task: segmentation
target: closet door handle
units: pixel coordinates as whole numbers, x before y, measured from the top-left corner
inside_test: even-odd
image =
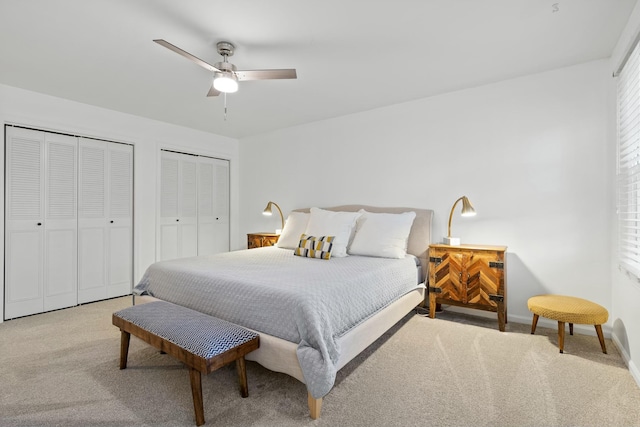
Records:
[[[41,226],[42,224],[43,223],[39,222],[38,221],[37,226]]]
[[[112,220],[109,222],[113,224],[115,222]]]
[[[176,219],[176,222],[179,222],[179,219]]]

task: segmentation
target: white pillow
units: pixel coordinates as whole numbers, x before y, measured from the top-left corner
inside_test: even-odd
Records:
[[[336,212],[315,208],[311,208],[309,221],[304,234],[312,236],[335,236],[332,252],[332,257],[346,257],[348,245],[357,220],[361,214],[360,212]]]
[[[414,212],[406,212],[398,214],[384,213],[372,213],[362,210],[362,215],[358,220],[356,232],[352,243],[349,248],[349,254],[388,258],[404,258],[407,250],[408,238],[416,213]]]
[[[304,234],[308,224],[310,215],[309,213],[299,212],[291,212],[286,220],[285,225],[279,238],[276,244],[276,247],[288,249],[295,249],[299,244],[302,234]]]

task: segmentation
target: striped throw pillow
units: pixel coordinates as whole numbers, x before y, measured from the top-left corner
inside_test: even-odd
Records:
[[[294,255],[305,257],[329,260],[331,256],[331,251],[333,247],[333,242],[336,236],[326,236],[316,237],[303,234],[302,233],[298,247],[294,251]]]

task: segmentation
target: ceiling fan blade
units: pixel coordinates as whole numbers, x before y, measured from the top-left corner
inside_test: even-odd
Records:
[[[207,97],[214,96],[218,96],[221,92],[214,88],[213,83],[212,85],[208,93],[207,92]]]
[[[295,69],[269,69],[267,70],[250,70],[236,71],[235,73],[238,79],[242,81],[253,80],[283,79],[297,79],[297,74]]]
[[[170,43],[162,39],[156,39],[152,40],[168,49],[173,51],[190,60],[202,67],[210,71],[215,72],[221,71],[210,64],[185,51]]]

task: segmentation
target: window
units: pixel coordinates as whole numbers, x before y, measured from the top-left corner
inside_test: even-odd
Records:
[[[640,49],[637,43],[618,75],[617,90],[618,144],[617,169],[618,246],[620,267],[632,274],[640,278]]]

